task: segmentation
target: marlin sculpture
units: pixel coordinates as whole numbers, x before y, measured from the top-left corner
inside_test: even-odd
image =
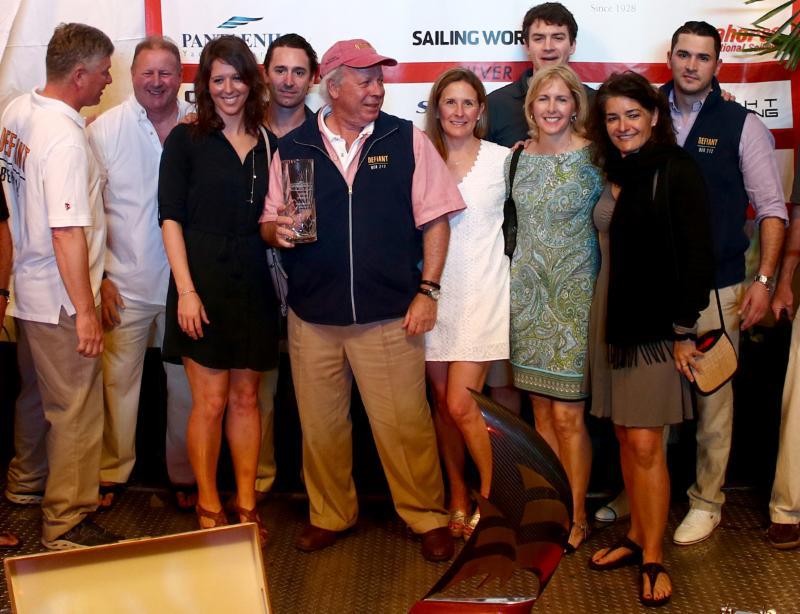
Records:
[[[450,567],[425,596],[412,607],[410,614],[470,612],[527,613],[541,594],[558,566],[571,529],[572,499],[568,479],[561,463],[547,443],[529,425],[500,405],[474,390],[470,390],[482,413],[488,430],[492,452],[492,485],[488,499],[477,496],[480,513],[480,520],[472,535]],[[496,578],[503,586],[517,569],[530,570],[538,579],[537,594],[526,597],[489,597],[473,598],[435,597],[440,593],[467,579],[482,578],[479,587]]]

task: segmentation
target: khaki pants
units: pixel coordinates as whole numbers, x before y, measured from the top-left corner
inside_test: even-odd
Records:
[[[307,323],[290,311],[288,319],[288,341],[295,389],[303,435],[303,471],[310,502],[310,520],[312,525],[330,530],[345,530],[356,522],[358,507],[352,473],[352,440],[350,416],[351,384],[355,376],[397,512],[415,533],[422,533],[447,525],[448,517],[444,507],[443,485],[434,429],[425,392],[423,336],[407,337],[399,319],[362,325],[330,326]]]
[[[163,363],[167,376],[167,391],[168,397],[167,410],[166,455],[167,470],[171,483],[180,485],[195,484],[195,477],[188,456],[186,445],[186,432],[192,404],[191,390],[183,366],[169,363]],[[277,390],[278,376],[278,367],[262,373],[259,384],[258,402],[261,419],[261,444],[258,461],[255,489],[260,492],[268,492],[274,483],[276,472],[273,437],[274,433],[274,398]]]
[[[74,317],[68,317],[62,308],[58,325],[17,320],[18,340],[18,359],[23,388],[15,412],[15,447],[17,454],[10,464],[8,474],[8,489],[15,492],[44,491],[43,510],[43,539],[52,541],[79,523],[89,513],[96,509],[98,501],[98,481],[103,419],[101,364],[99,358],[84,358],[75,351],[78,343]]]
[[[791,344],[783,394],[782,413],[778,454],[775,478],[769,507],[771,520],[776,523],[791,524],[800,522],[800,317],[795,316],[792,332]]]
[[[733,417],[733,382],[729,382],[711,396],[698,396],[697,445],[696,482],[687,490],[691,507],[711,512],[718,512],[726,499],[721,490],[724,483],[731,445]],[[738,353],[740,320],[739,311],[745,289],[744,283],[734,285],[719,289],[720,298],[726,330]],[[719,317],[714,290],[711,290],[709,306],[701,313],[698,323],[698,334],[720,327]]]
[[[100,480],[104,482],[126,483],[135,463],[135,439],[144,359],[153,326],[158,330],[157,339],[163,338],[164,316],[164,307],[135,301],[124,297],[125,308],[119,310],[121,323],[104,333],[104,352],[102,357],[104,397],[104,425],[100,472]]]

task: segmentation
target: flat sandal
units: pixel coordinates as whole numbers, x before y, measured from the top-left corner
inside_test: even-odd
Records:
[[[659,607],[668,603],[671,598],[671,593],[659,599],[653,597],[647,598],[644,597],[644,576],[646,575],[649,581],[651,596],[655,591],[655,585],[659,575],[663,574],[671,579],[666,569],[661,564],[654,562],[650,562],[641,564],[639,569],[640,573],[640,600],[641,604],[647,607]]]
[[[608,571],[628,566],[638,565],[642,563],[642,548],[625,535],[609,547],[603,558],[617,549],[626,549],[632,551],[611,562],[606,564],[599,563],[590,558],[588,565],[590,569],[597,571]]]

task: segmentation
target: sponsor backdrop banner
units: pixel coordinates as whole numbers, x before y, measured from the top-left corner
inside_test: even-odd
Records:
[[[20,4],[20,0],[5,0],[3,6],[2,10],[0,10],[0,60],[2,60],[9,34]]]
[[[45,61],[46,47],[55,27],[61,22],[81,22],[99,28],[111,38],[115,46],[111,72],[114,82],[105,90],[100,106],[83,110],[84,115],[91,116],[120,103],[131,91],[129,68],[135,44],[144,37],[144,4],[138,1],[122,0],[0,0],[0,24],[5,24],[8,17],[10,30],[0,65],[0,113],[5,107],[6,103],[21,93],[43,85],[45,81]]]
[[[145,0],[147,32],[160,32],[177,41],[186,64],[185,80],[190,82],[204,44],[218,35],[231,34],[242,37],[261,61],[271,40],[283,33],[298,32],[306,37],[320,56],[336,39],[367,38],[381,53],[398,59],[398,67],[386,69],[387,91],[385,111],[414,120],[421,127],[429,86],[444,69],[459,65],[474,69],[490,91],[518,78],[529,65],[522,43],[521,19],[534,0],[493,2],[489,11],[484,0],[442,0],[434,4],[428,0],[411,0],[377,6],[370,0],[347,0],[332,5],[315,0],[295,0],[290,7],[256,0],[238,0],[222,3],[211,0]],[[670,78],[665,61],[671,33],[687,19],[704,19],[717,27],[723,39],[721,82],[740,102],[757,113],[775,135],[789,193],[794,145],[800,141],[800,105],[792,106],[792,97],[800,92],[799,79],[768,58],[742,52],[758,42],[737,33],[738,28],[746,26],[777,3],[764,2],[745,7],[743,0],[630,0],[626,2],[602,0],[563,2],[574,13],[579,29],[572,66],[587,84],[597,85],[613,72],[630,68],[641,72],[657,84]],[[774,27],[790,16],[788,10],[766,25]],[[311,107],[319,106],[319,98],[311,96]]]
[[[337,39],[361,37],[370,40],[380,52],[397,58],[401,65],[386,70],[387,87],[386,110],[421,124],[430,85],[444,69],[461,64],[475,70],[490,91],[517,78],[529,64],[521,43],[521,18],[537,0],[509,0],[488,4],[483,0],[411,0],[376,5],[372,0],[344,0],[335,4],[314,0],[296,0],[290,5],[254,0],[102,0],[3,0],[0,21],[0,111],[9,97],[44,83],[44,51],[54,27],[62,21],[81,21],[98,27],[110,35],[116,47],[112,68],[114,82],[106,91],[99,107],[83,111],[90,116],[121,102],[131,91],[128,69],[135,43],[147,33],[160,32],[176,40],[186,62],[185,81],[191,82],[202,47],[212,38],[226,33],[242,37],[261,61],[270,41],[282,33],[297,31],[307,37],[320,55]],[[579,23],[577,48],[572,65],[584,81],[595,86],[616,69],[635,68],[657,84],[669,78],[665,62],[671,32],[687,19],[706,19],[721,31],[723,42],[721,82],[740,102],[758,113],[775,135],[788,192],[792,174],[792,151],[800,139],[800,106],[791,101],[800,94],[800,73],[790,73],[768,58],[741,53],[755,43],[736,32],[777,4],[778,0],[745,5],[743,0],[631,0],[627,2],[604,0],[564,0]],[[781,23],[790,13],[775,17],[770,25]],[[314,109],[320,101],[313,93],[309,101]]]

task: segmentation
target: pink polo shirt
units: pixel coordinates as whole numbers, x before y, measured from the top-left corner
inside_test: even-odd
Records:
[[[413,144],[415,167],[412,179],[412,206],[415,223],[418,228],[445,214],[455,214],[467,207],[455,182],[441,157],[425,134],[414,126],[413,131]],[[278,207],[283,205],[283,192],[280,153],[276,152],[272,159],[269,182],[269,188],[260,222],[270,222],[275,221]],[[325,110],[317,114],[322,139],[330,159],[334,162],[348,185],[352,187],[358,167],[357,163],[349,164],[345,170],[328,135],[330,131],[324,124]],[[368,124],[351,146],[347,157],[357,161],[364,143],[372,132],[372,124]]]

